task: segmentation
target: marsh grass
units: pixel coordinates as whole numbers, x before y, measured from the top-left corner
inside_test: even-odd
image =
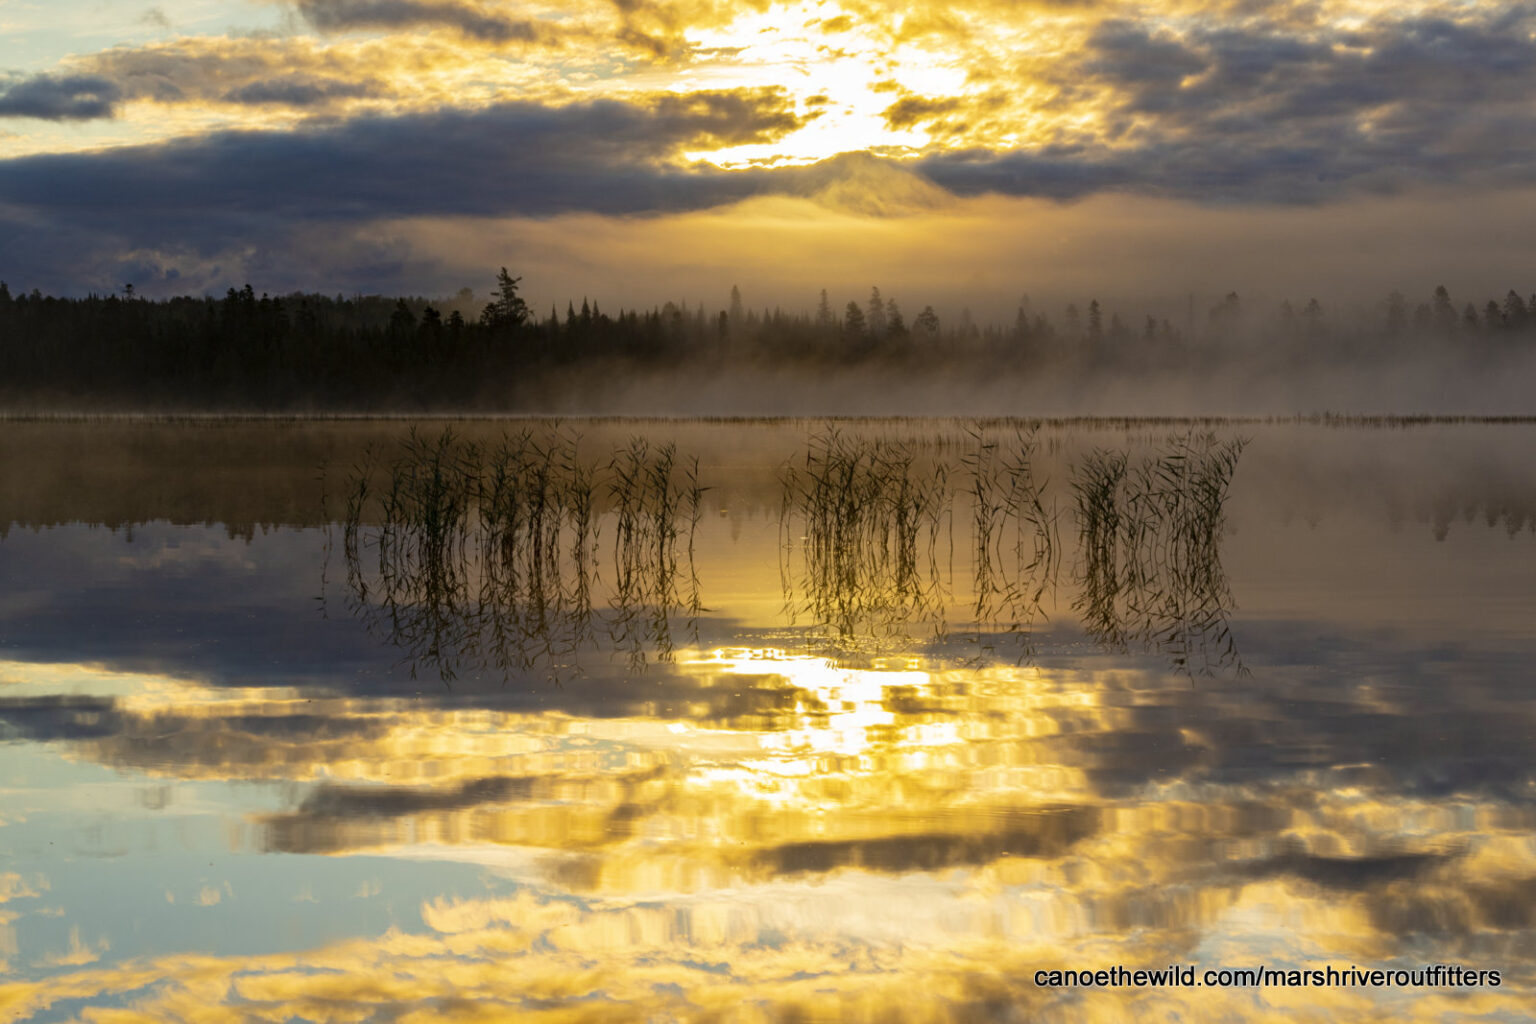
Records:
[[[972,551],[974,614],[979,638],[995,626],[1019,643],[1025,656],[1031,656],[1034,623],[1044,615],[1044,600],[1056,588],[1061,549],[1056,505],[1048,493],[1049,480],[1037,475],[1038,447],[1034,429],[1018,428],[1005,440],[996,440],[980,428],[970,429],[971,446],[961,460],[967,474],[972,526]]]
[[[788,624],[846,653],[910,646],[923,633],[939,644],[951,640],[949,619],[967,620],[957,639],[988,653],[1007,641],[1032,659],[1038,622],[1056,608],[1065,552],[1062,505],[1074,512],[1071,606],[1092,638],[1113,649],[1155,648],[1186,673],[1242,668],[1230,630],[1232,598],[1220,560],[1227,494],[1245,443],[1196,432],[1081,452],[1057,450],[1029,424],[973,425],[932,437],[819,429],[780,471],[779,564]],[[600,459],[559,427],[525,427],[491,442],[464,440],[450,428],[429,435],[414,430],[385,457],[367,449],[338,490],[344,509],[341,542],[353,606],[418,668],[430,668],[449,684],[465,671],[575,675],[582,650],[603,650],[638,669],[696,638],[703,607],[693,548],[705,491],[697,459],[641,436],[603,445]],[[970,594],[955,601],[956,562],[973,585]],[[1067,481],[1058,497],[1051,474]]]
[[[406,653],[413,673],[429,667],[449,686],[466,670],[508,674],[543,671],[556,680],[579,671],[577,656],[602,630],[635,668],[673,655],[674,617],[687,616],[686,628],[694,629],[701,610],[692,562],[692,533],[698,521],[700,496],[696,461],[679,459],[675,448],[634,440],[604,464],[582,453],[579,436],[554,430],[522,429],[491,445],[461,440],[450,428],[429,437],[413,429],[385,465],[369,450],[349,475],[343,531],[348,586],[358,613]],[[611,521],[612,582],[602,603],[594,595],[603,591],[601,528]]]
[[[897,635],[913,620],[935,617],[941,632],[944,601],[939,582],[940,533],[952,506],[948,467],[941,462],[920,464],[912,446],[897,440],[846,436],[833,428],[811,436],[803,462],[786,466],[782,474],[781,569],[789,615],[804,614],[844,642],[860,634]],[[798,570],[793,565],[797,540],[801,556]]]
[[[906,441],[887,435],[847,435],[833,428],[811,435],[804,458],[785,467],[781,481],[781,578],[789,616],[804,616],[843,649],[908,635],[920,623],[945,640],[956,550],[969,560],[972,588],[966,634],[984,655],[1005,641],[1018,645],[1021,660],[1034,657],[1036,626],[1054,603],[1063,564],[1062,512],[1042,466],[1065,462],[1077,527],[1072,605],[1092,638],[1114,650],[1143,646],[1166,654],[1177,671],[1208,673],[1220,668],[1243,670],[1229,626],[1232,599],[1219,556],[1227,491],[1246,442],[1199,433],[1130,440],[1124,450],[1096,449],[1074,457],[1056,450],[1043,454],[1034,426],[970,424],[956,435]],[[968,541],[955,548],[956,525]]]
[[[1074,578],[1079,590],[1074,604],[1091,636],[1105,645],[1122,649],[1139,642],[1166,652],[1177,669],[1210,673],[1217,668],[1242,669],[1229,624],[1233,600],[1219,556],[1228,490],[1246,442],[1240,439],[1220,441],[1210,433],[1191,433],[1170,438],[1157,451],[1133,460],[1129,452],[1096,450],[1084,457],[1075,469],[1072,482],[1079,533],[1079,559]]]
[[[699,482],[697,459],[679,460],[674,443],[655,446],[643,438],[635,438],[618,450],[606,468],[616,537],[613,548],[615,581],[611,603],[610,636],[617,648],[625,650],[632,664],[643,664],[647,640],[668,658],[672,650],[671,613],[674,608],[686,612],[692,625],[701,612],[698,579],[693,567],[693,538],[701,513],[702,487]],[[682,564],[679,558],[679,530],[687,529]]]

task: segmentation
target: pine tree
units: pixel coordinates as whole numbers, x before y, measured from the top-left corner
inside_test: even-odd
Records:
[[[1504,315],[1498,303],[1491,298],[1487,303],[1484,310],[1484,326],[1490,333],[1504,327]]]
[[[1448,335],[1454,333],[1456,325],[1456,315],[1447,290],[1443,284],[1435,289],[1432,307],[1436,328],[1443,333]]]
[[[868,306],[867,324],[870,335],[875,338],[883,337],[887,329],[887,311],[878,287],[873,287]]]
[[[824,288],[821,292],[816,314],[816,324],[818,328],[829,329],[835,325],[835,319],[830,304],[827,292]]]
[[[1386,332],[1389,337],[1397,337],[1403,333],[1407,322],[1406,303],[1403,295],[1395,290],[1388,295],[1386,310]]]
[[[930,339],[938,337],[940,330],[940,322],[932,306],[926,306],[915,320],[913,326],[915,332]]]
[[[1074,340],[1080,338],[1082,333],[1080,314],[1075,304],[1069,304],[1065,310],[1064,325],[1068,338]]]
[[[850,301],[847,305],[845,312],[844,325],[845,334],[852,338],[863,338],[867,331],[866,320],[863,311],[855,301]]]
[[[1512,331],[1519,331],[1524,329],[1528,315],[1528,311],[1524,301],[1514,290],[1510,290],[1507,294],[1502,312],[1505,326]]]
[[[522,278],[512,278],[505,267],[501,267],[497,280],[497,289],[491,302],[485,307],[481,317],[482,324],[492,327],[518,327],[524,324],[530,315],[525,301],[517,294],[517,287]]]
[[[1308,335],[1312,337],[1318,337],[1323,333],[1324,325],[1324,315],[1322,307],[1316,297],[1310,299],[1302,314]]]

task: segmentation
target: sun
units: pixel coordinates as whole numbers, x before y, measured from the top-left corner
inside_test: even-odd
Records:
[[[965,70],[955,55],[901,41],[898,24],[870,24],[835,3],[802,2],[743,13],[724,25],[689,32],[697,59],[674,83],[680,91],[702,88],[777,86],[788,93],[806,124],[771,143],[742,145],[686,152],[685,158],[727,168],[807,164],[849,151],[874,151],[894,156],[919,151],[933,142],[930,133],[918,125],[894,127],[885,114],[902,95],[911,92],[953,94],[966,88]]]

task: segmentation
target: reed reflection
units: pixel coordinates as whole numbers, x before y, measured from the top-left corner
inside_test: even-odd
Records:
[[[695,461],[681,461],[674,446],[634,439],[601,465],[581,455],[576,436],[524,431],[489,447],[459,440],[449,430],[430,440],[413,431],[382,472],[367,459],[351,475],[343,532],[348,586],[356,611],[368,625],[404,651],[413,671],[430,667],[449,685],[464,671],[544,672],[555,678],[577,670],[576,657],[603,633],[609,650],[623,652],[633,668],[673,654],[673,617],[697,617],[700,605],[691,547],[702,495]],[[599,521],[611,524],[612,583],[603,586]]]
[[[1080,590],[1073,602],[1091,635],[1106,646],[1122,649],[1137,641],[1165,652],[1179,669],[1242,668],[1229,625],[1233,598],[1219,559],[1229,485],[1245,444],[1242,440],[1217,441],[1213,434],[1172,438],[1162,449],[1137,459],[1123,451],[1094,451],[1075,468],[1072,484],[1079,528],[1079,565],[1074,580]]]
[[[1055,500],[1047,494],[1048,480],[1037,476],[1037,444],[1032,432],[1018,432],[1006,446],[978,432],[972,432],[973,449],[961,460],[968,471],[972,527],[975,615],[979,630],[985,623],[1002,624],[1007,634],[1019,642],[1026,657],[1032,655],[1032,625],[1043,615],[1042,603],[1057,586],[1061,549]]]
[[[704,492],[696,461],[680,459],[674,446],[632,439],[602,464],[581,456],[575,437],[525,431],[493,447],[413,433],[383,470],[365,463],[351,478],[344,533],[349,589],[359,614],[420,668],[430,668],[450,684],[463,670],[570,675],[583,649],[622,654],[631,667],[670,657],[678,618],[695,625],[703,604],[692,549]],[[1064,555],[1058,503],[1032,433],[1021,430],[1003,441],[974,430],[959,450],[829,430],[811,438],[804,454],[780,474],[779,563],[786,618],[844,653],[912,653],[931,641],[948,642],[953,620],[962,618],[984,657],[1009,640],[1029,659],[1037,625],[1055,605]],[[1092,450],[1064,467],[1076,526],[1070,602],[1091,638],[1113,651],[1139,647],[1163,653],[1182,672],[1243,671],[1229,623],[1234,600],[1219,558],[1228,491],[1245,442],[1192,434],[1171,437],[1149,449]],[[969,595],[956,595],[956,564],[969,579]]]
[[[947,634],[955,558],[970,559],[970,607],[978,642],[990,650],[999,636],[1011,639],[1032,657],[1034,627],[1056,598],[1063,555],[1059,510],[1031,433],[1022,430],[1004,442],[973,430],[956,466],[934,454],[921,457],[905,443],[828,433],[812,438],[802,466],[791,466],[783,476],[781,567],[789,612],[807,615],[841,647],[855,646],[862,637],[903,637],[920,623],[941,639]],[[1149,452],[1094,450],[1067,467],[1077,530],[1072,605],[1092,638],[1114,651],[1137,645],[1166,654],[1179,671],[1243,670],[1229,626],[1233,599],[1219,558],[1228,490],[1245,443],[1204,434],[1170,437]],[[957,520],[969,528],[969,543],[961,549],[954,541]]]
[[[945,599],[939,577],[940,531],[952,505],[948,467],[941,462],[920,463],[911,445],[898,441],[852,437],[830,430],[812,438],[801,465],[792,464],[784,470],[781,521],[781,565],[789,614],[804,613],[844,642],[863,634],[886,635],[901,633],[914,619],[935,618],[941,630]],[[797,538],[801,544],[803,565],[797,575],[791,567]]]

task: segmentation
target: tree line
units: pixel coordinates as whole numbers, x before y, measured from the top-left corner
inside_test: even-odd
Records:
[[[1216,368],[1391,359],[1396,354],[1450,349],[1474,353],[1536,347],[1536,294],[1457,303],[1443,286],[1416,304],[1395,292],[1369,310],[1334,314],[1315,299],[1256,311],[1234,293],[1201,310],[1189,299],[1181,314],[1125,316],[1094,299],[1068,305],[1055,317],[1023,299],[1011,324],[981,324],[966,310],[946,323],[929,304],[909,318],[898,302],[874,287],[867,298],[837,306],[824,290],[811,312],[750,308],[736,287],[722,310],[669,302],[647,310],[605,311],[588,299],[543,313],[530,309],[520,291],[521,280],[502,267],[489,300],[481,306],[467,288],[452,298],[256,294],[250,285],[213,296],[146,300],[127,286],[118,294],[68,298],[13,292],[0,281],[0,400],[13,409],[85,406],[285,409],[516,408],[535,400],[543,383],[566,371],[603,368],[708,374],[729,367],[817,368],[879,365],[916,372],[931,368],[1037,376]]]

